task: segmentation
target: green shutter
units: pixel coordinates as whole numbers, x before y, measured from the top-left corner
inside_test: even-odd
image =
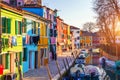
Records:
[[[22,22],[20,22],[20,34],[22,34]]]
[[[9,54],[7,53],[5,57],[6,59],[6,63],[4,64],[6,64],[5,68],[8,69],[9,67]]]
[[[2,55],[0,55],[0,64],[2,64]]]
[[[11,33],[11,19],[7,19],[7,33]]]
[[[5,47],[8,48],[8,39],[5,39]]]
[[[22,65],[22,52],[18,53],[20,54],[19,57],[20,65]]]
[[[5,47],[5,41],[3,37],[2,39],[2,48],[4,51]]]
[[[2,17],[2,33],[5,33],[6,31],[6,17]]]
[[[18,32],[18,21],[15,21],[15,33],[17,36]]]
[[[15,59],[19,58],[18,57],[18,53],[16,53],[16,58]],[[17,68],[18,64],[15,60],[16,66]]]

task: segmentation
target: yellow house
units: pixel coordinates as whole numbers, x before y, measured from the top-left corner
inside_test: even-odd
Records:
[[[16,72],[17,77],[19,77],[18,69],[18,65],[19,63],[21,68],[22,66],[22,34],[21,36],[22,32],[22,12],[23,11],[19,10],[16,9],[3,4],[0,4],[1,7],[2,5],[1,13],[2,25],[1,23],[2,29],[2,34],[1,36],[2,40],[1,38],[2,42],[2,52],[0,54],[0,64],[4,67],[3,74],[0,74],[1,77],[4,74],[10,74],[16,76],[14,75]]]
[[[83,47],[87,47],[92,46],[92,33],[91,33],[87,31],[80,31],[80,46]]]
[[[39,67],[45,65],[47,61],[48,64],[48,58],[49,56],[48,51],[49,53],[48,48],[48,22],[49,24],[48,20],[47,20],[43,18],[40,22],[40,39],[38,43],[38,53],[41,53],[37,55],[39,56],[37,57],[40,57],[38,61],[38,65]]]
[[[69,52],[70,47],[72,47],[70,39],[70,27],[69,24],[67,29],[68,31],[67,30],[68,39],[67,40],[68,50]]]

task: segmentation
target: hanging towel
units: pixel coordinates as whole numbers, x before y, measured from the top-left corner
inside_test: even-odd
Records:
[[[13,46],[17,46],[17,41],[15,36],[12,36],[12,44]]]

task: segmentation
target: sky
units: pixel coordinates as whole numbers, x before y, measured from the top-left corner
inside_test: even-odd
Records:
[[[77,27],[82,28],[83,24],[85,24],[87,22],[95,22],[95,14],[92,8],[93,8],[93,3],[92,1],[94,0],[41,0],[43,1],[42,4],[52,9],[57,9],[58,11],[58,16],[64,20],[64,22],[70,25],[76,26]]]

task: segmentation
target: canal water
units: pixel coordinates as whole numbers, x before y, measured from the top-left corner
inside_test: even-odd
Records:
[[[93,65],[97,66],[99,63],[100,54],[92,54],[92,56],[88,55],[90,56],[86,58],[86,64],[88,65],[92,63],[92,65]],[[95,77],[89,78],[88,77],[88,76],[84,78],[78,79],[77,78],[75,79],[72,78],[70,74],[70,70],[71,68],[63,75],[62,80],[99,80],[99,79]],[[117,75],[117,78],[115,72],[110,70],[106,70],[108,69],[105,70],[110,79],[103,79],[106,80],[120,80],[120,75]],[[72,68],[75,64],[74,62],[73,65],[71,66]],[[60,78],[60,80],[61,80],[61,79]]]

